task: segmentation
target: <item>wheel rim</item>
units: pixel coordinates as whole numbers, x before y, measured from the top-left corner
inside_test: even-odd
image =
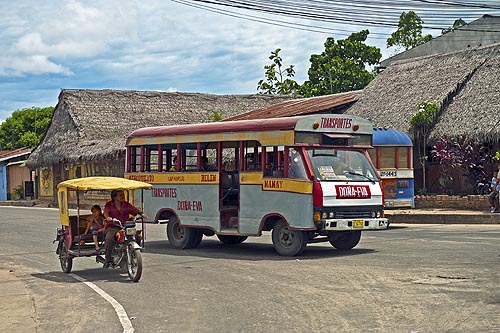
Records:
[[[67,270],[68,260],[68,256],[66,254],[62,254],[60,258],[61,266],[63,270]]]
[[[282,228],[279,232],[279,241],[282,246],[288,248],[292,246],[295,242],[295,236],[293,232],[286,227],[284,228]]]
[[[128,251],[128,266],[127,264],[130,274],[133,276],[135,276],[137,269],[138,264],[136,255],[135,254],[135,249],[134,251],[133,249]]]
[[[175,224],[172,231],[173,231],[173,235],[175,239],[179,240],[183,240],[185,237],[185,229],[178,224],[180,223],[175,223]]]
[[[69,266],[69,262],[71,259],[67,252],[67,249],[65,244],[63,243],[60,249],[59,257],[60,259],[60,264],[63,271],[65,272],[67,271]]]

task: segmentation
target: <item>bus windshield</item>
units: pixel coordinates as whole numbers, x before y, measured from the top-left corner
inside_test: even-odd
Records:
[[[378,181],[378,177],[375,171],[365,155],[361,151],[336,149],[308,149],[307,152],[313,168],[315,178],[320,181],[344,181],[348,180],[353,181],[359,181],[374,182]]]

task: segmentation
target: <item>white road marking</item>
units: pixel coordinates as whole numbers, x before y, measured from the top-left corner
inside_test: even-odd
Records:
[[[113,307],[118,316],[118,317],[123,328],[123,333],[133,333],[134,331],[131,321],[130,321],[126,312],[122,305],[116,301],[113,297],[108,294],[96,285],[73,273],[70,273],[69,275],[88,286],[110,303]]]

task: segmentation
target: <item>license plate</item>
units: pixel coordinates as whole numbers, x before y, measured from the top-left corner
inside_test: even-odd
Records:
[[[364,220],[354,220],[353,223],[353,228],[363,228],[364,226]]]

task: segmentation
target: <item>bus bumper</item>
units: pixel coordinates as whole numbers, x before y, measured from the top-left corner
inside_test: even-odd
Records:
[[[321,222],[321,226],[322,230],[329,231],[359,230],[382,230],[388,228],[389,222],[387,218],[372,218],[370,219],[326,219]]]

